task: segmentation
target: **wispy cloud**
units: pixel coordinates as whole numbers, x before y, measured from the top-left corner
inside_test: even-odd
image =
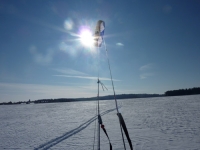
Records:
[[[117,46],[124,46],[124,44],[120,43],[116,43]]]
[[[140,79],[146,79],[148,77],[154,76],[154,73],[144,73],[140,75]]]
[[[140,67],[140,71],[147,71],[152,69],[156,66],[154,65],[156,64],[151,63],[147,64],[143,66]]]
[[[139,70],[141,71],[140,78],[141,79],[145,79],[149,77],[153,76],[156,74],[152,71],[155,69],[155,64],[154,63],[151,63],[141,66]]]
[[[71,75],[75,75],[86,76],[87,74],[76,70],[70,69],[53,69],[53,70],[58,72],[61,73]]]
[[[167,14],[171,13],[172,11],[172,7],[169,5],[165,5],[163,8],[163,12]]]
[[[78,86],[66,86],[54,85],[34,84],[30,84],[12,83],[0,83],[0,102],[17,101],[26,101],[30,99],[33,100],[51,98],[68,98],[87,97],[92,97],[96,96],[96,87],[96,83],[94,86],[93,84]]]
[[[53,60],[53,56],[54,52],[52,49],[47,50],[46,54],[43,54],[39,52],[38,51],[36,46],[31,46],[29,49],[30,52],[33,56],[35,62],[42,65],[45,65],[49,63]]]
[[[98,79],[98,77],[84,76],[78,76],[64,75],[52,75],[54,76],[61,77],[74,78],[86,79],[93,80],[97,80]],[[107,80],[110,80],[110,78],[99,78],[100,80],[105,80],[103,81]],[[120,81],[122,80],[113,79],[113,81]]]

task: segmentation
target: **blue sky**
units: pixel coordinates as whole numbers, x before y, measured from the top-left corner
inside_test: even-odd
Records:
[[[104,20],[106,25],[105,34],[105,39],[108,51],[116,92],[118,94],[143,93],[154,93],[163,94],[165,91],[184,88],[200,87],[200,0],[184,0],[180,1],[168,0],[129,0],[125,1],[117,0],[65,0],[34,1],[28,0],[0,0],[0,102],[36,100],[46,98],[60,98],[93,97],[97,95],[97,81],[98,71],[101,80],[108,89],[108,91],[100,91],[100,95],[108,95],[112,94],[112,90],[106,55],[104,47],[100,48],[100,53],[98,54],[97,50],[84,46],[80,41],[79,34],[82,28],[86,28],[94,32],[95,26],[98,20]]]

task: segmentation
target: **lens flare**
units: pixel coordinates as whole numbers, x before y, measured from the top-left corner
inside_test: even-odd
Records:
[[[90,46],[89,47],[93,45],[94,41],[91,31],[87,29],[83,29],[80,33],[80,39],[82,44],[86,46]]]
[[[64,23],[64,28],[68,30],[72,30],[73,29],[73,25],[74,25],[73,21],[69,18],[70,19],[66,19]]]

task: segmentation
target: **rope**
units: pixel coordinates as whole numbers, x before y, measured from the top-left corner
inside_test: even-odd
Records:
[[[118,106],[116,98],[116,96],[114,87],[114,83],[112,77],[111,69],[109,60],[108,55],[107,47],[106,46],[105,39],[103,39],[104,43],[105,51],[106,51],[106,55],[108,63],[110,74],[112,84],[114,96],[116,106],[117,112],[118,113],[119,113]],[[121,133],[123,142],[124,148],[126,150],[126,145],[125,144],[124,137],[121,124],[120,120],[119,119]]]
[[[99,48],[98,46],[98,83],[97,81],[98,85],[98,96],[97,94],[98,100],[97,99],[98,103],[98,118],[100,116],[100,112],[99,103],[99,82],[100,84],[99,75],[99,51],[100,53]],[[100,150],[100,123],[99,125],[100,121],[98,124],[98,148],[97,146],[98,150]]]
[[[93,140],[93,150],[94,150],[94,145],[95,145],[95,137],[96,137],[96,122],[97,122],[97,119],[95,120],[95,128],[94,128],[94,138],[93,138],[94,140]],[[97,116],[97,104],[96,104],[96,115],[95,116]],[[97,103],[97,102],[96,102]]]

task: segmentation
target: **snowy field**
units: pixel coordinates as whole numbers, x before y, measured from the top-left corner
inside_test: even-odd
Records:
[[[25,105],[20,105],[0,106],[0,150],[6,149],[37,150],[45,149],[56,150],[60,149],[73,150],[92,150],[93,148],[95,122],[96,106],[96,102],[71,102],[69,103],[35,104]],[[188,96],[136,99],[118,100],[119,105],[121,105],[120,111],[124,118],[135,150],[200,150],[200,95],[196,95],[194,96]],[[101,101],[100,107],[103,121],[109,135],[114,150],[123,150],[123,147],[118,120],[116,113],[114,100],[108,101]],[[101,150],[108,150],[109,148],[107,138],[101,130]],[[128,144],[127,145],[127,150],[129,149]]]

